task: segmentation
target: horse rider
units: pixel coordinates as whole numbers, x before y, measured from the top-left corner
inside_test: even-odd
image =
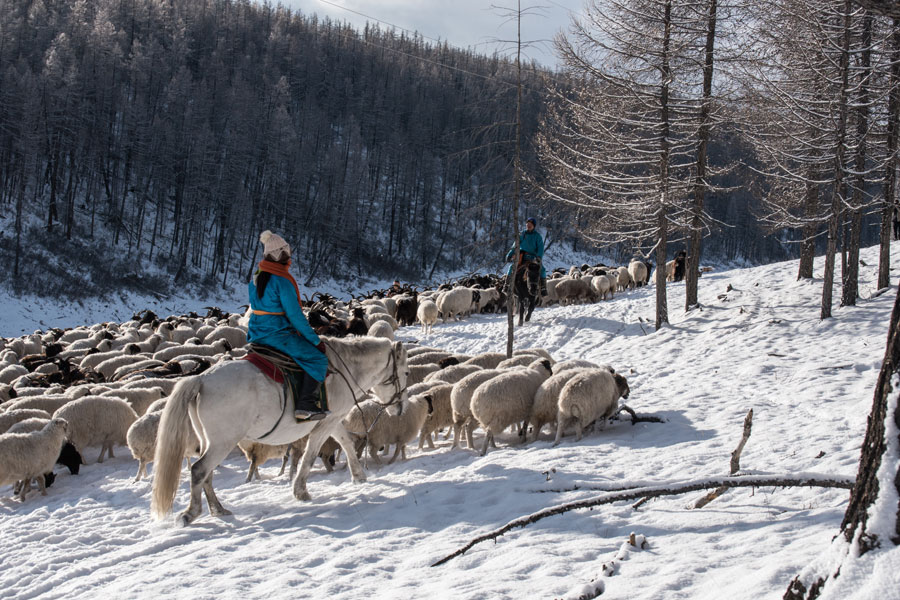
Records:
[[[508,275],[512,275],[521,262],[530,261],[537,262],[540,266],[540,292],[542,296],[547,296],[546,279],[546,271],[542,263],[542,259],[544,252],[544,244],[541,236],[536,229],[536,222],[535,218],[531,217],[526,220],[526,227],[524,231],[520,232],[519,239],[518,250],[521,256],[521,260],[511,265],[508,270]],[[515,247],[506,254],[506,260],[510,262],[516,253]]]
[[[264,245],[264,257],[248,286],[251,309],[248,331],[248,342],[266,345],[289,355],[302,370],[303,377],[296,395],[294,416],[298,421],[323,419],[328,413],[319,406],[320,388],[326,376],[328,365],[324,344],[312,328],[303,312],[298,285],[288,270],[291,264],[291,248],[282,237],[267,230],[261,234],[260,240]]]

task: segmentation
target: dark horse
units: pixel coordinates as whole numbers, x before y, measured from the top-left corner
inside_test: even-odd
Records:
[[[519,323],[520,327],[524,321],[529,321],[536,304],[539,292],[540,272],[540,264],[534,261],[527,260],[523,259],[514,272],[514,287],[516,303],[519,314]],[[526,302],[528,305],[526,314]]]

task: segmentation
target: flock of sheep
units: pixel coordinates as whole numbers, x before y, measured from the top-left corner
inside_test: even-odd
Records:
[[[77,473],[87,447],[100,447],[97,463],[114,456],[115,446],[127,445],[138,463],[136,481],[142,478],[154,456],[157,430],[166,399],[180,377],[198,374],[218,362],[239,359],[246,355],[246,317],[212,309],[204,319],[195,314],[161,320],[148,310],[127,321],[36,333],[13,339],[0,338],[0,485],[14,484],[14,491],[23,502],[34,481],[42,493],[54,481],[53,468],[58,463]],[[573,427],[579,440],[586,426],[603,423],[619,411],[619,398],[628,398],[628,382],[612,368],[578,360],[557,362],[543,349],[519,349],[510,360],[501,352],[467,356],[415,344],[408,345],[409,397],[399,416],[388,415],[374,400],[365,400],[345,418],[344,424],[357,441],[358,454],[367,449],[375,463],[394,446],[391,461],[406,456],[406,445],[418,438],[418,447],[434,447],[433,436],[444,429],[453,436],[452,449],[465,439],[467,447],[475,449],[475,426],[483,430],[480,453],[485,454],[497,434],[511,426],[524,443],[530,428],[535,440],[547,424],[556,423],[555,442]],[[501,288],[478,285],[443,286],[437,290],[363,299],[349,304],[326,297],[307,309],[311,324],[324,335],[340,320],[340,332],[391,338],[400,326],[419,323],[426,332],[440,319],[458,318],[503,304]],[[549,279],[546,302],[601,298],[617,290],[646,283],[650,269],[635,260],[628,268],[574,267],[565,275]],[[292,475],[303,450],[305,439],[284,447],[247,442],[239,444],[250,463],[247,481],[258,474],[258,466],[270,458],[283,458],[282,472],[290,458]],[[330,440],[319,453],[328,471],[332,470],[340,448]],[[199,454],[199,440],[189,444],[186,459]]]

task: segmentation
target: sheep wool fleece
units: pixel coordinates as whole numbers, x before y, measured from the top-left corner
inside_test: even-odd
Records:
[[[294,284],[283,276],[272,275],[265,288],[262,298],[258,297],[255,279],[248,284],[251,307],[254,311],[277,314],[251,314],[248,330],[248,342],[266,345],[286,353],[305,371],[317,381],[322,382],[326,376],[328,361],[325,355],[315,347],[321,342],[318,336],[311,327],[301,309]]]
[[[544,245],[542,237],[535,229],[530,232],[526,230],[519,233],[519,250],[523,251],[527,254],[538,258],[542,258],[544,253]],[[514,249],[507,253],[506,259],[509,260],[515,255],[516,250]],[[540,278],[546,278],[546,271],[542,263]],[[511,264],[507,272],[508,276],[512,274],[513,265]]]

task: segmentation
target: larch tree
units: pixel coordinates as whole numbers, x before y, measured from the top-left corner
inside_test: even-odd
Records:
[[[559,93],[539,136],[541,164],[550,175],[542,189],[547,198],[578,210],[590,220],[581,230],[587,238],[601,245],[625,244],[633,247],[648,246],[656,253],[656,329],[668,322],[665,268],[669,238],[686,231],[706,218],[700,195],[689,210],[690,195],[708,179],[696,177],[699,135],[704,123],[702,107],[710,108],[702,93],[704,82],[711,86],[712,48],[707,50],[710,17],[715,18],[715,5],[707,2],[682,2],[671,0],[594,0],[585,6],[583,19],[573,19],[569,33],[556,38],[557,51],[572,82],[572,93]]]

